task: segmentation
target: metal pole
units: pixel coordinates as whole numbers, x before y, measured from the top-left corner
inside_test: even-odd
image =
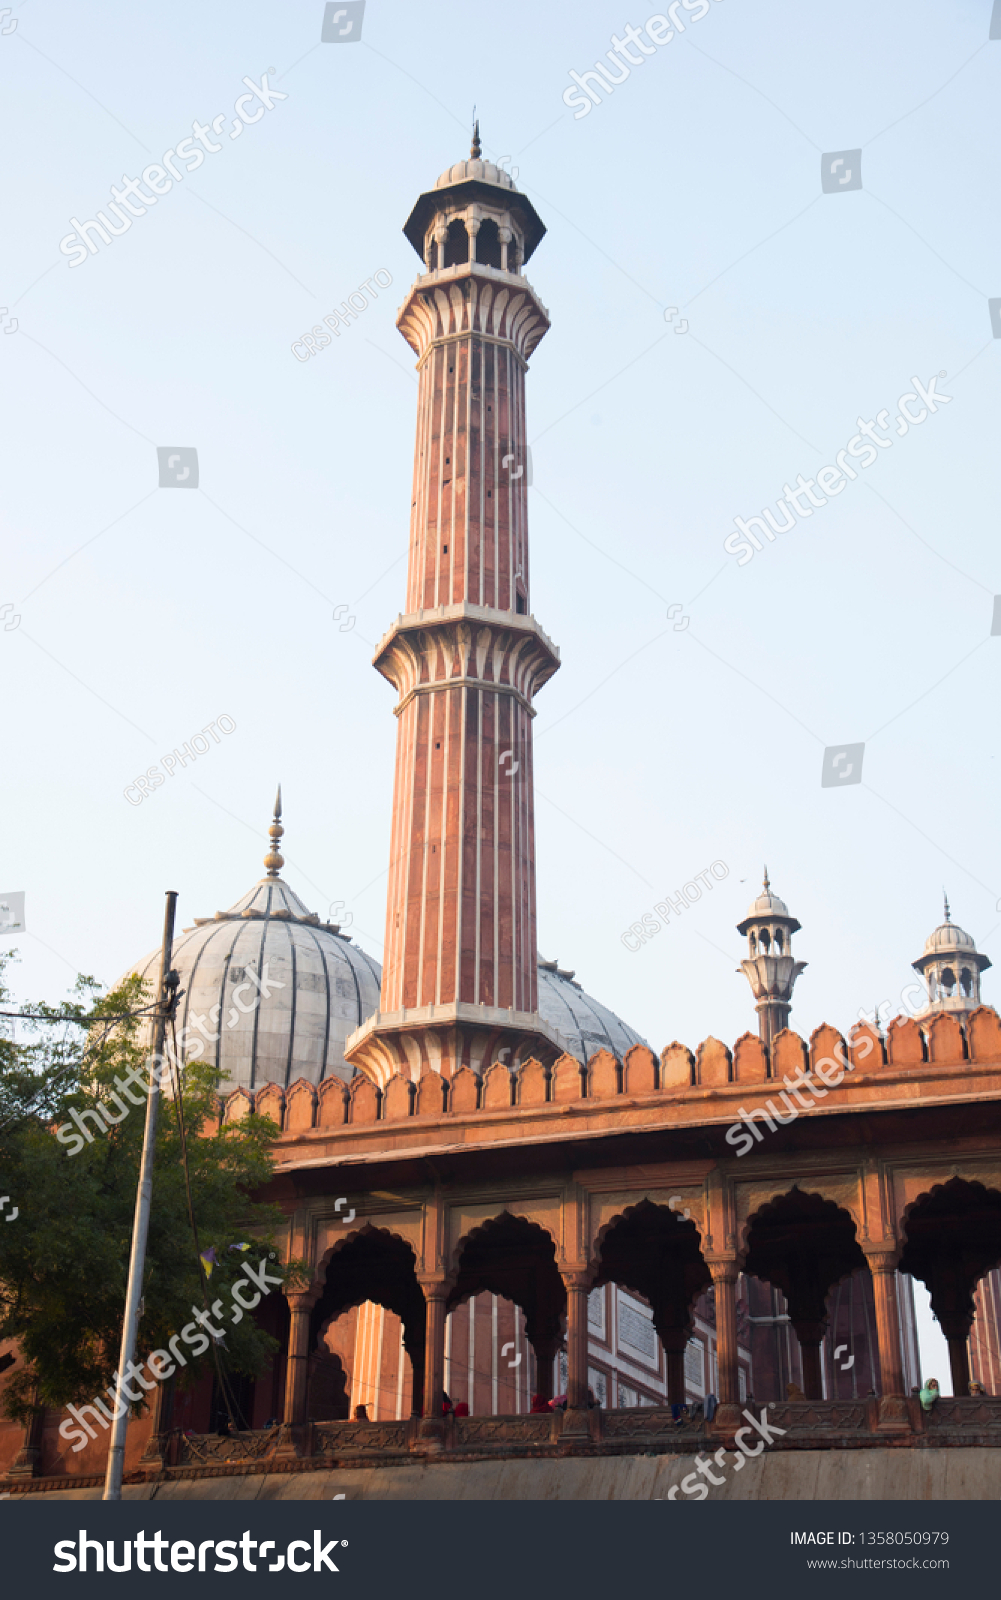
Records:
[[[154,1156],[159,1104],[159,1069],[163,1056],[168,1009],[168,978],[170,971],[177,891],[167,891],[154,1041],[153,1067],[147,1101],[144,1137],[134,1219],[125,1309],[116,1386],[114,1412],[104,1492],[104,1500],[120,1500],[129,1403],[124,1374],[134,1357],[151,1205]]]

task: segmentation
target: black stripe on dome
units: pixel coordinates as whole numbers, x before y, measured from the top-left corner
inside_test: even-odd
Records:
[[[255,1086],[257,1063],[258,1038],[261,1006],[260,1005],[260,992],[258,988],[258,1002],[255,1008],[251,1056],[249,1089],[253,1090]],[[264,951],[269,929],[273,889],[269,885],[267,904],[265,909],[261,942],[258,954],[257,970],[259,983],[263,962]]]
[[[284,924],[289,943],[291,959],[291,1004],[289,1022],[289,1041],[288,1054],[285,1075],[285,1088],[289,1088],[294,1049],[297,996],[297,976],[296,947],[291,924]]]
[[[328,970],[323,947],[318,938],[315,929],[309,928],[308,930],[316,947],[325,983],[326,1009],[323,1044],[323,1052],[320,1071],[319,1082],[323,1082],[325,1078],[329,1046],[331,1015],[330,975]]]
[[[219,998],[220,1014],[218,1025],[218,1037],[216,1043],[216,1069],[221,1072],[221,1050],[223,1034],[223,1013],[225,1006],[225,989],[232,957],[236,942],[247,924],[240,921],[237,925],[232,942],[226,954],[221,981]]]

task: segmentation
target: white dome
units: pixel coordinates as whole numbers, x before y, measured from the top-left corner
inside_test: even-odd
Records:
[[[540,1015],[560,1031],[567,1051],[584,1063],[600,1049],[607,1049],[620,1060],[632,1045],[647,1042],[616,1015],[584,992],[579,984],[575,982],[573,972],[560,969],[557,962],[538,960],[538,1006]]]
[[[948,921],[937,927],[925,942],[924,955],[941,954],[960,950],[974,952],[976,948],[974,939],[958,926]]]
[[[334,1075],[350,1080],[354,1071],[344,1060],[343,1048],[346,1037],[379,1007],[380,966],[331,924],[322,924],[281,878],[269,876],[256,884],[230,910],[197,922],[175,940],[172,959],[183,992],[175,1024],[184,1057],[214,1060],[223,1072],[222,1093],[238,1087],[254,1090],[271,1081],[286,1087],[302,1076],[314,1084]],[[155,990],[161,956],[157,949],[132,968]]]
[[[495,164],[481,159],[467,159],[453,165],[442,173],[436,181],[435,188],[440,189],[469,180],[477,180],[499,186],[516,192],[516,186],[508,172]]]

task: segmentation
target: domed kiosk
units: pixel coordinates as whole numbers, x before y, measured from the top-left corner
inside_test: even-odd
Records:
[[[973,937],[952,922],[948,899],[944,896],[944,920],[927,939],[921,957],[911,965],[924,979],[928,989],[928,1005],[925,1012],[972,1013],[980,1004],[980,973],[992,966],[989,957],[977,951]]]

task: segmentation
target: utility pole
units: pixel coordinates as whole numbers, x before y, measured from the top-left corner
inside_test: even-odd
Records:
[[[167,1021],[173,1009],[176,978],[170,971],[177,891],[167,891],[154,1039],[154,1050],[146,1110],[145,1127],[133,1228],[126,1301],[116,1385],[114,1413],[104,1492],[104,1500],[121,1500],[125,1442],[129,1411],[129,1402],[123,1375],[134,1358],[151,1204],[155,1144],[160,1095],[160,1069],[162,1064]]]

